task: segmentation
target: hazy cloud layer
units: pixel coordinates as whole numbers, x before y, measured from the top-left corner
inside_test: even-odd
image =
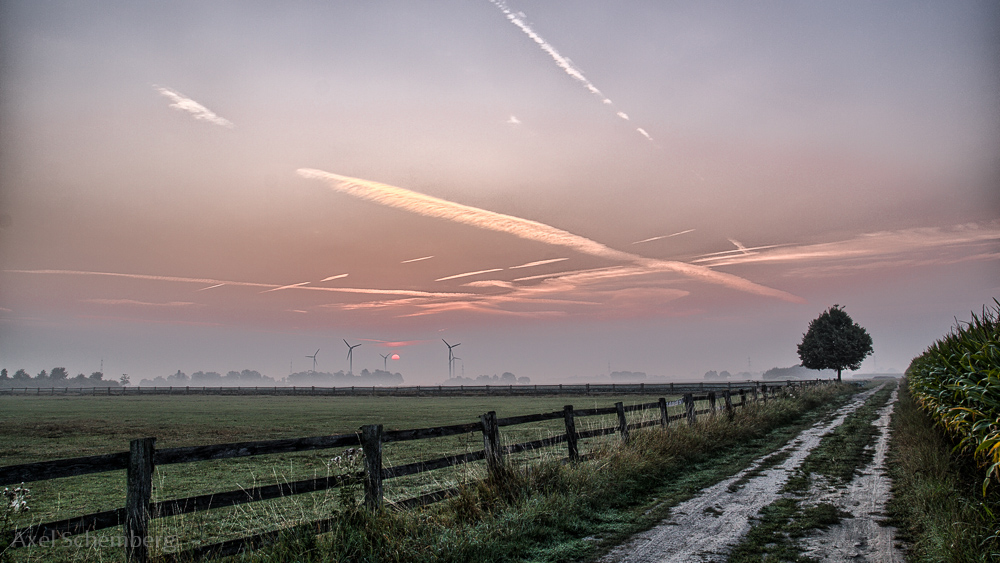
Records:
[[[674,271],[694,279],[754,294],[776,298],[792,302],[804,302],[801,298],[783,291],[763,286],[734,275],[714,271],[706,267],[679,262],[652,259],[612,249],[600,243],[539,222],[490,211],[445,200],[398,187],[362,179],[344,176],[313,169],[298,169],[299,175],[305,178],[322,180],[334,190],[365,200],[429,217],[439,218],[483,229],[506,233],[528,240],[569,248],[588,255],[621,262],[634,262],[651,271]]]
[[[836,262],[840,265],[826,264],[822,272],[831,273],[837,269],[854,270],[865,268],[885,267],[895,262],[900,263],[910,260],[916,260],[923,264],[946,264],[954,260],[995,260],[1000,239],[1000,225],[994,223],[987,225],[969,224],[946,229],[936,228],[923,228],[871,233],[840,241],[805,245],[774,245],[742,249],[696,260],[718,266],[754,263],[801,266],[805,264],[821,262]],[[936,255],[935,251],[946,250],[950,251]],[[967,249],[965,253],[956,255],[963,248]]]

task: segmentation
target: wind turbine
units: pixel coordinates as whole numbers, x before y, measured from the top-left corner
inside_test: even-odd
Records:
[[[452,345],[443,339],[442,340],[448,348],[449,356],[449,378],[453,378],[453,366],[455,357],[452,349],[461,345],[460,343]]]
[[[319,349],[317,349],[317,351],[312,355],[308,355],[304,356],[313,360],[313,367],[312,371],[315,373],[317,360],[316,357],[318,355]]]
[[[384,363],[384,371],[387,371],[387,359],[389,358],[390,354],[380,354],[381,357],[383,357]]]
[[[357,347],[361,346],[361,344],[351,346],[344,338],[345,345],[347,345],[349,349],[347,358],[349,361],[349,374],[353,375],[353,349]]]

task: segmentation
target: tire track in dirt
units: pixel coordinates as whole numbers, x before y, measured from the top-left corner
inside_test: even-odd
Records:
[[[601,559],[601,563],[708,562],[725,560],[727,551],[751,528],[751,521],[761,509],[781,497],[781,490],[794,471],[825,436],[843,423],[846,418],[884,385],[857,395],[835,412],[834,418],[827,422],[821,421],[801,433],[788,444],[773,454],[787,455],[787,459],[771,468],[760,469],[770,455],[756,459],[749,466],[732,477],[705,489],[698,495],[672,508],[670,517],[648,531],[640,533],[613,549]],[[730,493],[730,485],[740,487]]]
[[[874,423],[880,432],[874,447],[874,459],[855,479],[842,488],[825,487],[821,484],[814,484],[810,491],[809,504],[829,503],[852,515],[839,524],[818,532],[803,540],[804,554],[825,563],[869,562],[874,563],[901,563],[905,561],[903,554],[895,545],[895,528],[881,525],[875,519],[884,515],[885,506],[890,497],[891,481],[887,475],[885,466],[889,437],[888,427],[899,392],[894,389],[887,403],[879,412],[879,417]]]

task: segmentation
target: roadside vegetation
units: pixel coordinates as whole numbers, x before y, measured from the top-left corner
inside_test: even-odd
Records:
[[[952,332],[933,344],[923,354],[912,361],[907,371],[907,377],[913,398],[920,407],[956,441],[956,452],[976,459],[983,468],[982,489],[1000,486],[1000,302],[995,301],[996,307],[984,310],[981,315],[972,314],[972,320],[967,323],[959,323]]]
[[[893,497],[888,508],[891,523],[900,530],[900,538],[908,542],[909,560],[917,562],[975,562],[1000,561],[1000,301],[994,308],[985,308],[968,323],[961,323],[912,362],[907,371],[907,385],[900,392],[899,403],[893,417],[889,468],[893,483]]]
[[[971,457],[954,453],[956,441],[937,426],[929,414],[921,409],[905,384],[900,390],[899,400],[892,418],[888,469],[893,482],[893,496],[888,505],[889,523],[899,528],[897,538],[907,542],[908,560],[915,563],[1000,562],[1000,486],[990,486],[984,494],[982,487],[982,469]]]
[[[655,429],[634,432],[629,443],[608,442],[599,447],[587,461],[569,465],[556,456],[527,464],[510,463],[500,476],[469,480],[458,496],[420,510],[402,511],[386,510],[373,514],[349,500],[332,523],[332,530],[318,536],[307,526],[288,531],[274,545],[230,560],[261,562],[307,561],[436,562],[578,561],[593,558],[637,531],[648,528],[665,516],[670,507],[742,469],[752,459],[780,447],[801,429],[842,404],[856,389],[846,385],[825,385],[737,411],[731,422],[722,414],[712,418],[704,417],[693,429],[679,423],[666,431]]]

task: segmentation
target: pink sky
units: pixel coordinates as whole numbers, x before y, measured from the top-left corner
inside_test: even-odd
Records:
[[[148,378],[177,371],[255,369],[274,377],[309,368],[318,347],[320,371],[347,369],[344,339],[365,343],[354,352],[355,370],[380,368],[387,349],[400,352],[394,368],[410,383],[437,383],[448,374],[444,338],[460,342],[466,376],[511,372],[537,381],[600,377],[611,368],[680,379],[700,378],[706,370],[757,371],[796,364],[795,346],[810,319],[837,302],[873,334],[876,355],[862,370],[900,369],[955,322],[1000,296],[1000,117],[996,5],[971,1],[918,7],[906,2],[751,7],[742,3],[623,6],[594,2],[482,2],[410,6],[296,4],[278,9],[183,2],[163,6],[17,2],[4,4],[0,171],[0,368],[96,370]]]

